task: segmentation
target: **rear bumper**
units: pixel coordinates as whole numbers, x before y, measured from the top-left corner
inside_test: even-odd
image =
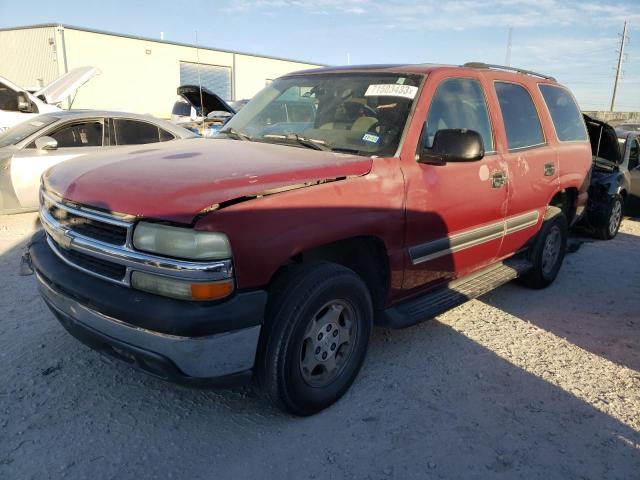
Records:
[[[148,302],[162,302],[167,299],[153,295],[143,295],[129,288],[114,286],[73,269],[62,262],[42,240],[36,240],[30,247],[31,260],[37,275],[40,293],[52,312],[69,333],[95,350],[111,355],[155,376],[180,383],[207,386],[225,386],[249,381],[252,375],[261,327],[261,321],[267,296],[252,294],[239,298],[244,305],[240,311],[251,316],[226,331],[220,331],[219,325],[232,326],[227,318],[220,318],[230,312],[228,302],[201,306],[196,317],[191,310],[193,302],[171,302],[171,307],[163,313],[156,308],[158,324],[165,327],[181,320],[185,322],[184,331],[192,331],[189,322],[195,322],[198,331],[203,329],[202,316],[208,317],[211,333],[198,335],[169,333],[149,328],[148,322],[143,326],[132,317],[137,309],[142,317]],[[107,312],[104,303],[112,299],[114,310],[124,312],[120,317]],[[88,292],[81,291],[88,281],[93,291],[93,297],[83,298]]]

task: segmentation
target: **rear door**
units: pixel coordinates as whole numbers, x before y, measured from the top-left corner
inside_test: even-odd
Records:
[[[501,112],[505,131],[503,137],[507,143],[504,156],[507,166],[507,192],[508,198],[506,216],[505,235],[500,251],[499,257],[507,256],[521,249],[537,230],[537,225],[541,221],[544,209],[558,188],[558,156],[556,148],[550,145],[545,135],[540,118],[540,113],[532,97],[537,93],[529,90],[525,85],[510,81],[496,80],[494,86]]]

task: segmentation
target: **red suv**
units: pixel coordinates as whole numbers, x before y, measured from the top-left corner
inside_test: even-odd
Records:
[[[570,92],[547,75],[478,63],[463,66],[403,65],[330,68],[292,73],[269,84],[228,123],[217,138],[170,142],[72,160],[51,169],[43,177],[40,217],[46,233],[33,241],[29,251],[43,297],[67,331],[89,345],[155,375],[185,383],[218,385],[247,381],[254,377],[278,405],[298,415],[312,414],[335,402],[350,386],[363,363],[373,324],[398,329],[428,319],[517,277],[534,289],[553,282],[563,262],[568,226],[583,214],[592,156],[583,119]]]

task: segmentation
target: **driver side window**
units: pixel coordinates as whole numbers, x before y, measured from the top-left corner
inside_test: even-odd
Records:
[[[49,135],[56,140],[58,144],[58,148],[81,147],[94,147],[103,145],[103,126],[101,122],[97,121],[91,121],[64,126]]]
[[[486,152],[494,151],[492,132],[487,106],[482,87],[477,80],[466,78],[453,78],[444,81],[439,85],[433,97],[426,122],[426,134],[424,140],[426,148],[431,148],[436,132],[445,129],[458,129],[462,128],[478,132],[482,138]]]

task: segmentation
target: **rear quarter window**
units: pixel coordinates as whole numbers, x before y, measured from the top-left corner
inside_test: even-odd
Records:
[[[564,88],[557,86],[545,84],[540,84],[539,88],[543,97],[552,119],[558,140],[563,141],[585,141],[588,139],[586,129],[582,115],[572,96]]]
[[[501,110],[507,137],[508,146],[509,150],[531,147],[544,144],[545,140],[538,114],[530,94],[523,86],[514,83],[500,82],[495,82],[495,88]]]
[[[115,131],[116,141],[117,145],[130,145],[155,143],[160,141],[160,129],[155,125],[141,121],[126,119],[115,119],[113,120]]]

